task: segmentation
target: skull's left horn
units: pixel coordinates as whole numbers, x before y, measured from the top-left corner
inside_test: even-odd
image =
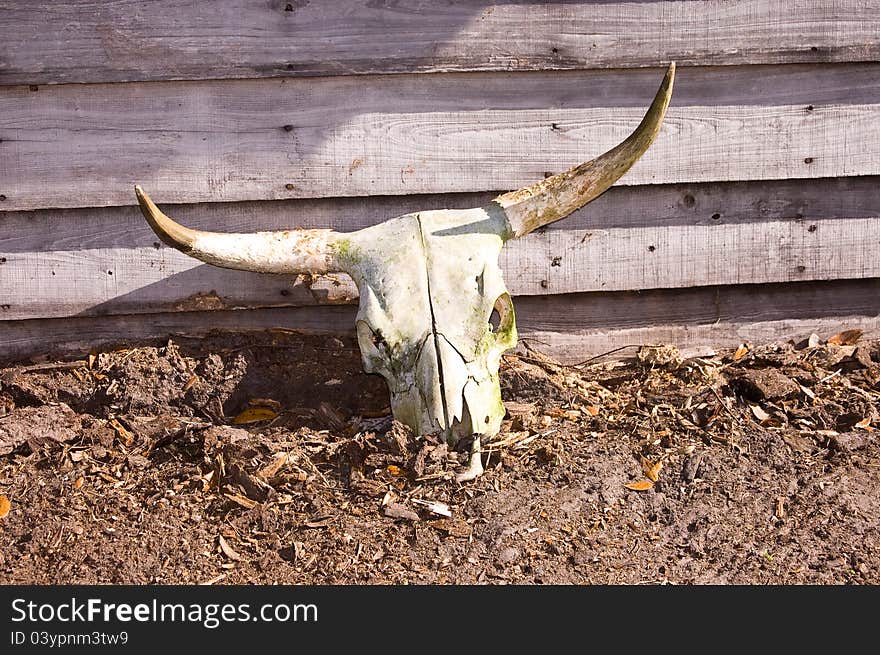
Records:
[[[625,141],[595,159],[577,166],[565,172],[552,176],[533,185],[501,195],[494,200],[504,209],[514,238],[525,235],[539,227],[564,218],[601,194],[622,176],[646,151],[658,133],[671,97],[676,64],[671,63],[651,105],[638,127]]]
[[[332,230],[311,229],[258,232],[245,234],[208,232],[191,229],[179,224],[160,211],[150,198],[139,186],[135,186],[135,191],[142,213],[153,230],[163,242],[195,258],[220,267],[267,273],[318,274],[342,270],[334,245],[341,236]]]

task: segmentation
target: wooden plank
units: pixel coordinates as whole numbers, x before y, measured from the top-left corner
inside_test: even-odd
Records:
[[[807,338],[813,331],[825,339],[843,329],[861,328],[868,337],[880,337],[880,279],[767,285],[752,285],[643,292],[579,294],[546,298],[531,297],[515,298],[521,341],[570,364],[626,345],[631,347],[615,354],[619,357],[631,356],[639,344],[672,343],[691,355],[743,343]],[[353,334],[355,308],[347,306],[311,308],[290,308],[45,319],[0,322],[0,363],[62,355],[81,357],[90,350],[164,340],[175,334],[200,335],[213,330],[260,330],[280,328],[322,333]]]
[[[718,349],[746,343],[758,344],[780,341],[801,341],[814,333],[825,339],[845,329],[861,329],[867,338],[880,337],[880,279],[870,279],[706,287],[628,292],[597,293],[515,298],[521,340],[565,363],[575,363],[608,353],[610,359],[633,357],[640,345],[669,344],[677,346],[684,356],[709,355]]]
[[[7,363],[27,357],[66,356],[82,357],[93,349],[105,349],[124,345],[133,346],[165,339],[174,334],[202,335],[214,330],[244,330],[280,328],[311,333],[354,334],[354,307],[325,307],[303,309],[291,308],[269,310],[184,312],[96,317],[80,317],[60,319],[42,319],[0,323],[0,362]]]
[[[139,181],[159,203],[505,190],[523,186],[598,154],[625,138],[638,122],[660,79],[658,70],[551,73],[431,75],[105,85],[66,85],[40,88],[8,87],[0,92],[0,211],[63,207],[133,204],[132,184]],[[841,66],[697,68],[680,71],[674,98],[658,140],[618,185],[850,176],[880,174],[874,136],[880,108],[880,64],[853,64]]]
[[[500,261],[508,285],[516,294],[568,293],[580,291],[645,289],[730,284],[880,277],[880,217],[872,218],[805,221],[795,220],[761,223],[631,228],[579,231],[558,231],[530,237],[503,252]]]
[[[800,319],[831,319],[842,316],[863,316],[869,318],[880,318],[880,279],[872,279],[736,285],[621,292],[604,292],[547,296],[515,297],[517,326],[527,333],[542,331],[563,334],[577,334],[582,332],[649,329],[656,325],[711,326],[718,324],[752,324]]]
[[[880,217],[863,219],[842,219],[700,226],[656,227],[579,231],[553,231],[512,242],[504,249],[500,262],[509,289],[515,295],[644,289],[731,284],[880,277]],[[343,273],[313,278],[245,273],[205,265],[172,249],[147,247],[129,249],[34,252],[6,258],[0,283],[0,317],[6,320],[50,316],[91,315],[318,304],[357,303],[357,289]]]
[[[877,60],[880,54],[880,4],[875,0],[753,0],[733,3],[722,0],[693,1],[508,3],[340,0],[332,3],[226,0],[205,5],[179,0],[155,1],[144,7],[124,0],[105,0],[101,2],[37,0],[0,5],[0,84],[39,84],[63,82],[98,82],[487,70],[550,70],[652,66],[671,60],[693,65]]]
[[[845,329],[861,329],[868,339],[880,337],[880,321],[877,317],[842,316],[822,319],[803,319],[750,323],[719,323],[711,325],[689,326],[661,324],[649,327],[583,334],[557,333],[538,331],[525,333],[524,338],[537,349],[566,364],[576,364],[590,360],[620,360],[634,357],[641,345],[676,345],[684,357],[709,356],[723,348],[734,348],[743,343],[760,344],[804,340],[814,333],[825,339]]]
[[[879,177],[719,184],[617,187],[565,220],[509,244],[502,253],[501,265],[512,294],[528,295],[849,278],[880,277],[880,196],[876,193]],[[135,207],[5,213],[0,216],[0,321],[59,316],[145,313],[255,307],[356,303],[357,291],[347,275],[313,279],[244,273],[205,265],[159,243]],[[288,228],[295,225],[353,230],[417,209],[478,206],[495,194],[354,198],[175,206],[168,212],[191,227],[231,231]]]

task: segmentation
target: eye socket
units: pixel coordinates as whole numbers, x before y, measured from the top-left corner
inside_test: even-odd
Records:
[[[362,350],[366,349],[377,354],[383,354],[387,352],[387,343],[381,331],[372,329],[365,321],[358,321],[356,325],[358,340]]]
[[[494,333],[509,330],[512,325],[514,319],[513,304],[509,293],[503,292],[496,300],[494,304],[493,309],[488,319],[490,330]]]
[[[493,308],[488,321],[492,332],[496,332],[500,326],[501,322],[501,318],[499,313],[497,309]]]

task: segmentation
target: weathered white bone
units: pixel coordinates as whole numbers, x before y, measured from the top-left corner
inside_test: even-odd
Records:
[[[187,228],[177,223],[160,211],[140,186],[135,186],[135,192],[143,214],[150,225],[163,242],[183,252],[208,263],[227,268],[265,273],[314,274],[343,271],[334,255],[334,244],[340,236],[337,232],[325,229],[309,229],[276,231],[241,234],[205,232]]]
[[[634,164],[656,138],[671,96],[675,64],[671,65],[642,123],[627,140],[596,159],[518,191],[503,194],[486,208],[428,211],[404,215],[350,234],[325,230],[292,230],[246,234],[225,234],[197,231],[181,226],[161,212],[139,186],[134,188],[144,217],[164,242],[203,261],[223,267],[271,273],[324,273],[337,270],[350,274],[358,286],[360,299],[356,328],[364,370],[381,374],[389,385],[393,416],[420,434],[442,432],[450,443],[473,436],[470,461],[459,482],[481,475],[480,438],[497,434],[504,416],[498,372],[502,354],[517,344],[514,309],[497,261],[504,242],[565,217],[606,190]]]
[[[496,434],[504,414],[498,378],[501,353],[515,345],[517,338],[512,306],[497,261],[509,228],[501,210],[477,209],[428,211],[402,216],[351,234],[349,239],[336,241],[336,256],[360,289],[360,304],[356,325],[365,371],[381,373],[389,383],[393,415],[421,434],[443,430],[452,440],[475,433]],[[497,302],[505,315],[495,331],[489,321]]]

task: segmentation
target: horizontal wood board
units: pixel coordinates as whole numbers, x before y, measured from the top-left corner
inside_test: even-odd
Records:
[[[523,73],[488,73],[48,86],[0,88],[0,212],[58,207],[131,205],[133,184],[140,183],[160,203],[463,192],[516,189],[595,156],[623,140],[638,123],[660,81],[660,69]],[[656,142],[617,185],[880,175],[875,129],[880,117],[880,63],[868,64],[692,68],[680,70],[671,106]]]
[[[807,184],[796,180],[739,183],[616,187],[566,219],[506,245],[500,260],[508,287],[515,296],[773,282],[880,277],[880,177],[820,179]],[[314,278],[254,274],[208,266],[161,244],[134,207],[51,210],[0,213],[0,320],[258,307],[357,303],[357,290],[345,274]],[[428,209],[477,207],[494,197],[492,193],[202,204],[170,206],[166,210],[182,223],[200,229],[231,231],[317,227],[356,230],[404,213]]]
[[[880,279],[857,280],[645,291],[514,298],[521,340],[569,364],[625,346],[615,357],[631,356],[638,345],[663,343],[675,345],[687,353],[702,353],[748,341],[756,343],[778,340],[801,340],[815,332],[824,339],[844,329],[862,329],[867,337],[880,337]],[[277,328],[332,334],[353,333],[355,308],[350,306],[323,306],[319,307],[171,313],[0,322],[0,363],[54,355],[82,357],[92,349],[150,342],[178,334],[201,335],[213,330],[261,330]]]
[[[875,0],[786,0],[639,2],[495,2],[405,0],[401,1],[339,0],[332,2],[223,0],[207,3],[173,0],[133,3],[126,0],[30,1],[0,3],[0,84],[106,82],[490,70],[550,70],[652,66],[675,59],[682,64],[755,64],[877,60],[880,55],[880,3]]]

